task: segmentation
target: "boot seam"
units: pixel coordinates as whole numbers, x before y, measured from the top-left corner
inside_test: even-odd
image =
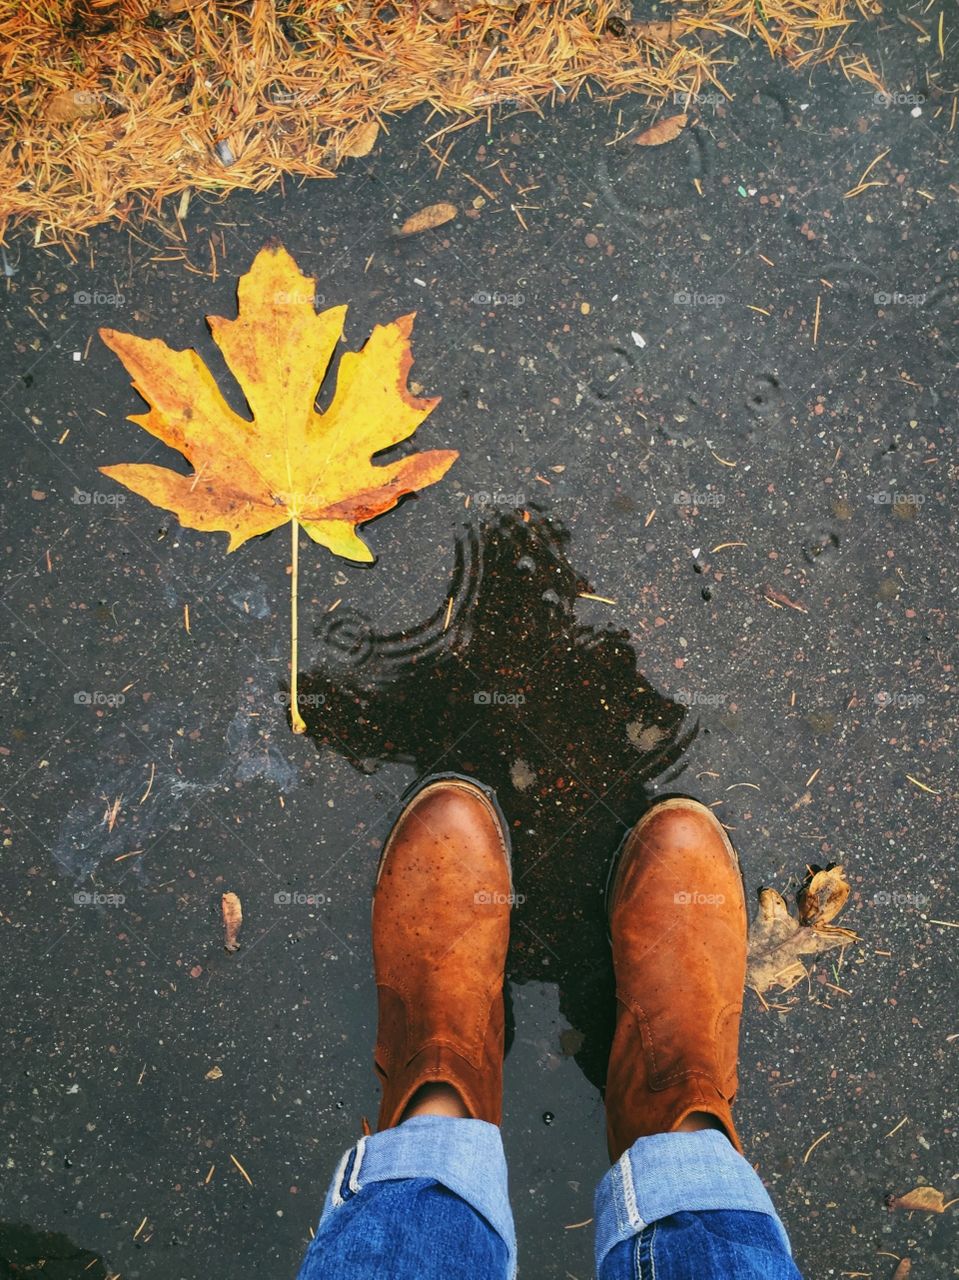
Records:
[[[427,1045],[438,1044],[453,1050],[475,1070],[481,1069],[483,1055],[488,1038],[493,1010],[498,995],[503,991],[501,987],[486,996],[485,1012],[482,1017],[477,1019],[475,1033],[475,1053],[464,1052],[466,1045],[438,1034],[426,1037],[403,1061],[400,1068],[407,1066]],[[410,1014],[411,997],[414,993],[403,986],[379,981],[376,985],[392,992],[399,1000],[403,1009],[405,1023],[403,1041],[406,1051],[410,1050],[411,1028],[412,1022]],[[395,1055],[389,1054],[391,1061],[395,1060]]]
[[[707,1079],[728,1101],[733,1095],[727,1091],[730,1083],[735,1080],[737,1070],[735,1062],[730,1070],[713,1072],[707,1069],[695,1067],[674,1072],[668,1075],[661,1075],[657,1064],[656,1045],[651,1023],[640,1003],[631,1003],[628,1007],[630,1012],[639,1020],[641,1044],[648,1046],[651,1063],[649,1078],[650,1088],[655,1089],[663,1088],[686,1079],[698,1076]],[[742,1005],[735,1002],[729,1002],[720,1008],[714,1021],[713,1030],[715,1040],[720,1020],[731,1010],[741,1013]]]
[[[433,1040],[426,1042],[407,1062],[388,1074],[380,1068],[382,1093],[381,1108],[390,1100],[389,1116],[398,1116],[422,1086],[432,1082],[446,1083],[458,1093],[473,1118],[487,1118],[489,1112],[484,1085],[484,1078],[488,1069],[484,1064],[474,1066],[449,1044]],[[410,1066],[420,1054],[432,1047],[444,1049],[460,1060],[462,1067],[452,1062],[424,1066],[414,1072],[410,1072]],[[499,1123],[497,1118],[490,1123]]]

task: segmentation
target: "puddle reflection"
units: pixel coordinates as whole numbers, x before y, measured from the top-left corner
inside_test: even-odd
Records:
[[[570,534],[561,524],[533,510],[528,521],[518,513],[492,516],[468,528],[459,539],[448,601],[412,631],[383,635],[358,613],[329,614],[321,626],[322,663],[300,681],[308,729],[316,744],[332,748],[368,774],[385,762],[409,762],[422,774],[450,770],[475,776],[495,788],[512,832],[515,889],[524,899],[514,910],[508,973],[511,982],[550,981],[558,984],[562,1012],[574,1029],[564,1036],[564,1048],[597,1087],[603,1085],[615,1006],[603,903],[606,871],[624,832],[649,805],[647,782],[668,770],[681,771],[681,757],[697,729],[684,723],[687,709],[656,692],[643,677],[628,633],[578,622],[577,599],[589,587],[568,562]]]

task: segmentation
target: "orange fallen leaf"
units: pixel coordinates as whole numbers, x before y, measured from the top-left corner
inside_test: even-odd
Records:
[[[663,118],[641,133],[635,136],[632,141],[638,145],[645,146],[658,146],[666,143],[674,139],[681,133],[688,123],[688,115],[684,113],[679,115]]]
[[[378,121],[372,120],[358,126],[348,135],[342,150],[343,155],[356,158],[365,156],[369,154],[376,142],[380,127]]]
[[[400,236],[408,236],[441,226],[457,217],[457,207],[451,203],[440,202],[424,208],[407,218],[395,233]]]
[[[889,1208],[895,1210],[943,1213],[955,1200],[946,1202],[942,1191],[931,1186],[920,1186],[901,1196],[892,1198],[889,1202]]]
[[[263,248],[238,286],[237,318],[207,317],[213,337],[244,394],[252,417],[240,417],[228,404],[196,350],[173,350],[162,341],[101,329],[101,338],[121,359],[150,410],[129,419],[185,456],[195,469],[188,475],[148,463],[105,466],[99,470],[158,506],[175,513],[187,528],[228,533],[231,552],[253,537],[290,523],[292,536],[290,713],[293,732],[305,732],[297,697],[297,605],[299,528],[338,556],[369,563],[375,558],[356,527],[395,507],[402,496],[439,481],[459,455],[453,450],[435,450],[407,455],[384,464],[374,464],[374,455],[410,437],[440,400],[413,396],[406,385],[412,358],[409,339],[415,312],[375,327],[362,350],[341,356],[333,402],[320,414],[314,402],[342,332],[347,306],[315,312],[313,280],[303,275],[282,245]]]
[[[222,895],[221,905],[225,934],[225,949],[229,952],[236,952],[239,948],[238,934],[242,923],[242,909],[240,900],[237,894],[233,892],[227,892]]]

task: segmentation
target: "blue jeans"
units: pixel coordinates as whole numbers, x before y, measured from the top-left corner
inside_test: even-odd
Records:
[[[328,1193],[319,1226],[299,1272],[299,1280],[510,1280],[516,1273],[516,1239],[508,1197],[506,1161],[498,1128],[482,1121],[423,1116],[359,1141],[341,1160]],[[784,1229],[757,1174],[718,1130],[640,1137],[602,1179],[595,1195],[595,1247],[597,1280],[800,1280]]]

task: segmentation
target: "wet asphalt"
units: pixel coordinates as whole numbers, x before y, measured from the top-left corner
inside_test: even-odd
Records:
[[[624,138],[651,117],[641,100],[588,98],[536,115],[504,107],[490,129],[462,133],[439,178],[425,148],[425,112],[396,121],[370,157],[349,162],[336,180],[190,203],[184,262],[155,227],[95,229],[78,255],[14,245],[17,273],[1,282],[4,578],[0,774],[4,982],[0,1276],[76,1277],[181,1280],[294,1275],[336,1158],[377,1110],[368,904],[380,847],[404,791],[421,775],[454,769],[494,785],[513,832],[517,893],[508,976],[511,1013],[504,1128],[525,1277],[590,1277],[592,1189],[606,1166],[601,1093],[613,1008],[601,891],[618,840],[656,796],[681,790],[715,806],[739,851],[750,896],[767,883],[791,895],[811,863],[842,862],[854,889],[841,921],[861,937],[770,1008],[746,995],[738,1115],[745,1142],[784,1218],[806,1277],[887,1276],[909,1255],[914,1280],[959,1276],[955,1216],[891,1213],[886,1200],[925,1183],[959,1196],[956,1160],[956,618],[956,404],[959,322],[953,57],[891,14],[860,34],[891,94],[829,69],[793,73],[746,46],[726,77],[731,103],[706,93],[675,143],[640,149]],[[200,350],[238,410],[243,406],[202,317],[233,312],[236,279],[274,238],[316,279],[318,306],[349,303],[344,347],[358,349],[373,325],[415,309],[413,382],[443,399],[413,443],[461,451],[447,479],[366,528],[378,562],[368,569],[301,546],[301,689],[307,737],[287,728],[289,535],[283,529],[226,556],[224,537],[193,532],[97,473],[109,462],[176,459],[124,419],[143,407],[96,331],[102,324]],[[439,199],[457,204],[457,220],[418,237],[393,235],[405,216]],[[240,951],[223,950],[219,897],[229,889],[244,903]]]

